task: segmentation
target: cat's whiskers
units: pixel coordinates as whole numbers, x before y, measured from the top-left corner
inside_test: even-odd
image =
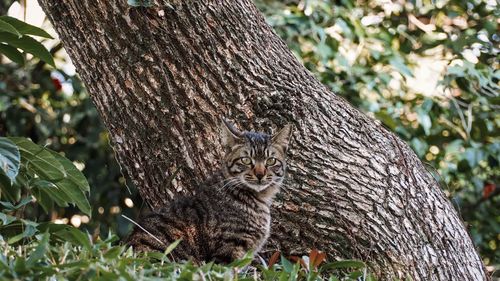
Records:
[[[221,184],[225,185],[226,183],[225,182],[233,180],[235,178],[227,178],[223,179],[212,184],[212,185],[206,187],[209,188],[215,188]]]
[[[220,190],[226,192],[228,188],[229,189],[230,186],[235,185],[241,184],[240,180],[237,178],[230,178],[227,183],[223,185],[220,189],[222,189]]]

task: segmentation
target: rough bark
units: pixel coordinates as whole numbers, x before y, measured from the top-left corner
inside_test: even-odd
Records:
[[[224,115],[234,120],[244,129],[267,129],[291,122],[296,127],[291,148],[288,180],[274,208],[273,234],[267,248],[297,255],[316,247],[329,253],[331,257],[358,258],[369,262],[375,271],[385,278],[396,277],[417,280],[487,280],[482,263],[458,215],[435,181],[409,147],[395,135],[345,102],[316,80],[296,59],[249,0],[201,1],[192,0],[158,1],[153,8],[129,8],[125,1],[87,0],[39,0],[55,27],[87,87],[109,131],[120,162],[139,189],[144,199],[154,207],[164,204],[177,192],[190,192],[192,186],[215,171],[222,156],[219,134],[219,118]]]

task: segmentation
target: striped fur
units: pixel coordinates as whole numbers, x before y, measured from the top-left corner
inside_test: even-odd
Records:
[[[142,218],[138,223],[162,242],[161,243],[139,228],[134,229],[127,242],[137,251],[164,251],[168,245],[179,239],[183,240],[172,253],[176,259],[192,260],[198,263],[202,261],[214,261],[222,263],[228,263],[243,256],[247,251],[258,252],[266,241],[269,235],[271,222],[270,207],[273,199],[283,181],[286,165],[285,156],[291,133],[291,126],[287,125],[280,132],[273,136],[261,133],[249,132],[240,132],[225,121],[223,125],[223,142],[227,150],[220,172],[196,189],[196,195],[175,198],[169,205]]]

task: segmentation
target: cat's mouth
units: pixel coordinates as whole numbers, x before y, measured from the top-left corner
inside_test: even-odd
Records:
[[[261,192],[265,190],[269,187],[271,186],[271,182],[265,182],[267,183],[261,182],[263,183],[257,183],[259,182],[253,183],[247,182],[247,186],[251,188],[253,190],[257,192]]]

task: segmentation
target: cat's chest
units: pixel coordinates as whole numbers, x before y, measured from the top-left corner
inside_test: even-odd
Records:
[[[269,209],[263,209],[257,211],[251,215],[248,215],[246,225],[253,229],[253,233],[259,233],[256,238],[257,242],[256,244],[260,247],[265,241],[269,237],[271,222],[271,218]]]
[[[221,218],[224,220],[233,221],[238,221],[242,225],[253,229],[263,233],[265,232],[269,232],[271,221],[270,210],[268,206],[264,205],[256,206],[252,206],[244,204],[232,204],[232,206],[227,206],[225,213],[226,215]]]
[[[263,227],[259,230],[261,230],[261,236],[257,239],[256,243],[255,252],[259,252],[263,246],[266,242],[270,235],[271,219],[270,215],[269,215],[265,217]]]

